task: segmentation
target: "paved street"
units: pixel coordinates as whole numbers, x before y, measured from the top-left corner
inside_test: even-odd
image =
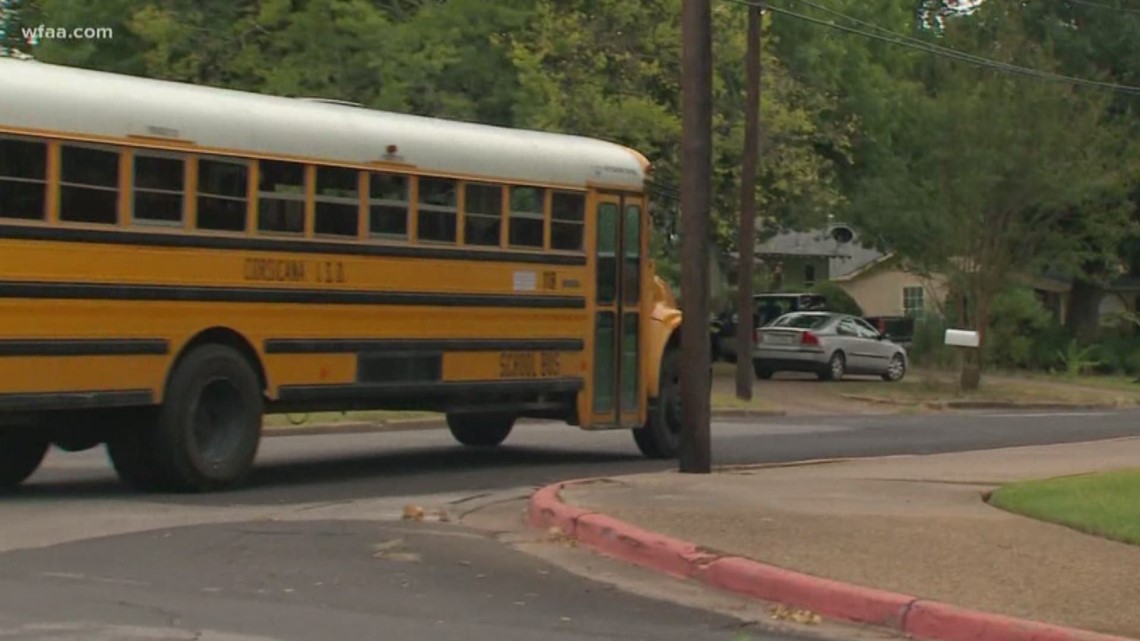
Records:
[[[557,545],[528,543],[531,553],[522,553],[507,534],[518,525],[523,499],[534,486],[569,478],[668,469],[671,465],[639,459],[627,432],[586,434],[571,428],[539,425],[520,427],[500,452],[469,452],[453,446],[446,431],[270,438],[264,443],[252,487],[242,491],[204,496],[137,495],[119,487],[100,449],[80,454],[53,454],[25,490],[0,502],[0,639],[10,634],[33,639],[301,639],[424,638],[475,641],[498,639],[631,639],[788,640],[796,637],[740,622],[726,607],[719,614],[636,595],[658,589],[651,579],[632,593],[597,579],[614,564],[583,570],[583,559],[558,559]],[[1080,412],[1066,415],[1056,413],[770,419],[754,422],[720,422],[713,427],[718,465],[896,453],[923,453],[1098,439],[1140,434],[1140,413]],[[484,512],[505,509],[498,519],[478,530],[469,523]],[[424,523],[401,520],[408,503],[425,509]],[[833,638],[854,639],[856,633],[839,630]]]

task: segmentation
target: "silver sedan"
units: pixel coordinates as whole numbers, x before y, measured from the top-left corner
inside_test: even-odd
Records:
[[[830,312],[796,312],[782,316],[764,327],[757,329],[753,350],[753,364],[756,375],[762,379],[770,379],[775,372],[796,371],[816,373],[821,380],[840,380],[847,374],[877,375],[890,382],[902,380],[907,370],[908,360],[905,349],[887,338],[864,320],[854,316]]]

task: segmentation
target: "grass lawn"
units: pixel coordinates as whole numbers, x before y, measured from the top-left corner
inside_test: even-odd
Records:
[[[1140,546],[1140,510],[1137,506],[1140,498],[1140,469],[1016,483],[1004,486],[991,496],[990,505],[1026,516],[1067,526],[1084,532]]]
[[[743,401],[737,398],[734,393],[727,393],[714,391],[711,398],[711,407],[713,411],[736,410],[745,410],[757,412],[770,412],[776,409],[773,405],[757,398],[754,391],[754,398],[750,401]]]
[[[1140,404],[1140,386],[1127,387],[1118,378],[1111,384],[1098,385],[1087,381],[1093,377],[1071,379],[1066,377],[1046,376],[1027,377],[996,374],[984,374],[980,390],[964,394],[959,392],[956,376],[952,373],[912,370],[903,381],[891,385],[880,381],[847,381],[830,386],[836,393],[878,397],[900,401],[914,402],[956,400],[997,401],[1035,403],[1057,403],[1129,406]]]

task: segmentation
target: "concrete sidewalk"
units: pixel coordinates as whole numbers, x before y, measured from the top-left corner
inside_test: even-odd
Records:
[[[803,573],[1001,615],[1140,639],[1140,549],[1010,514],[985,505],[982,496],[1005,482],[1140,466],[1140,438],[1108,441],[924,456],[909,456],[729,470],[705,476],[666,473],[631,476],[565,487],[560,494],[564,502],[724,554],[737,555]]]

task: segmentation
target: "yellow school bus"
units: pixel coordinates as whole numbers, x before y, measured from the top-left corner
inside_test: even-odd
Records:
[[[270,96],[0,58],[0,406],[0,487],[15,487],[37,470],[49,446],[74,452],[104,445],[122,482],[143,491],[217,491],[241,484],[253,468],[265,413],[385,409],[441,411],[456,441],[475,448],[500,445],[520,418],[555,419],[588,430],[630,429],[646,457],[675,457],[681,428],[677,362],[680,316],[675,300],[648,260],[647,160],[633,150],[604,141],[383,112],[334,101]]]

